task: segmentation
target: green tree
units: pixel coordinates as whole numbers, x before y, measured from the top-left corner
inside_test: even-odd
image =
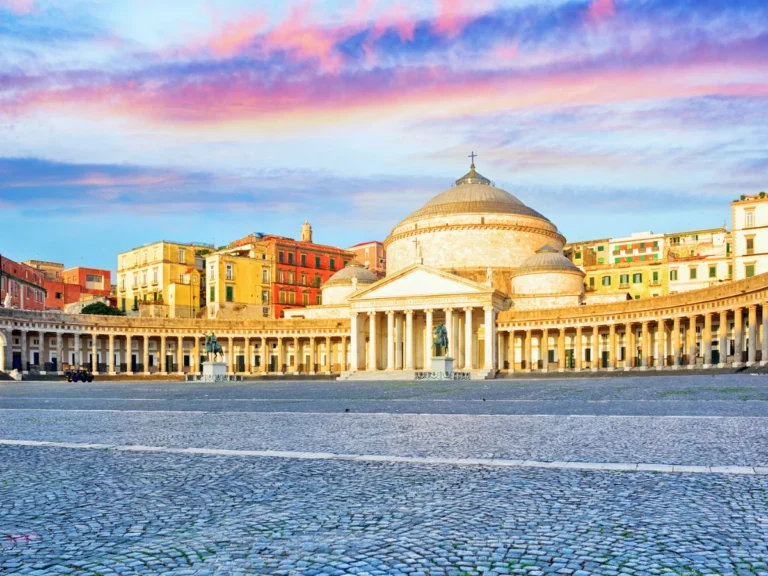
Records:
[[[125,314],[122,310],[108,305],[102,302],[96,302],[86,306],[81,310],[81,314],[101,315],[120,316],[124,316]]]

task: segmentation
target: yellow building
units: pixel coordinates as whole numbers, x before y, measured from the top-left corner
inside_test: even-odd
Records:
[[[117,267],[117,289],[118,307],[130,315],[187,318],[197,316],[197,312],[205,302],[203,290],[205,285],[203,257],[212,250],[213,246],[202,244],[189,244],[161,241],[143,246],[118,254]]]
[[[250,244],[245,246],[226,249],[208,256],[206,260],[207,288],[207,318],[237,319],[272,318],[272,304],[270,296],[274,266],[266,248],[257,244]]]

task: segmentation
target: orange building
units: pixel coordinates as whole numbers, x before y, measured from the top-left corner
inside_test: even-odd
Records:
[[[110,298],[111,274],[109,270],[78,267],[65,270],[63,264],[33,260],[29,260],[23,263],[43,273],[43,284],[47,292],[45,303],[45,309],[63,309],[66,305],[91,299],[100,296]]]
[[[30,266],[9,259],[0,254],[0,307],[8,304],[10,308],[40,311],[45,309],[46,292],[44,286],[44,277],[43,273]]]
[[[347,249],[355,255],[355,259],[362,264],[379,278],[384,278],[386,271],[386,250],[382,242],[378,241],[369,241],[357,244]]]

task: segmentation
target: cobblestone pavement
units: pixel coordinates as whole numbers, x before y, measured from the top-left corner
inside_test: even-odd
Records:
[[[768,466],[768,418],[746,417],[597,417],[424,414],[420,415],[384,414],[233,413],[61,411],[50,410],[0,410],[0,439],[85,443],[250,450],[273,450],[454,458],[497,458],[547,461],[622,462],[715,466],[731,465]]]
[[[0,572],[28,574],[335,574],[418,575],[501,574],[728,574],[768,574],[768,477],[535,470],[215,457],[38,448],[4,447],[0,479]]]
[[[334,460],[211,455],[0,445],[0,574],[175,574],[437,575],[564,574],[768,574],[768,475],[628,472]],[[141,383],[66,384],[0,383],[0,438],[98,444],[348,453],[453,458],[500,458],[594,462],[643,462],[711,466],[768,464],[768,379],[755,376],[679,377],[441,384],[437,385],[285,382],[208,385]]]
[[[89,384],[54,382],[0,382],[0,408],[26,408],[238,411],[251,412],[345,412],[433,413],[482,414],[683,415],[762,416],[768,415],[768,375],[688,375],[685,370],[663,376],[578,379],[501,380],[476,382],[417,383],[273,381],[217,384],[138,382],[96,382]]]

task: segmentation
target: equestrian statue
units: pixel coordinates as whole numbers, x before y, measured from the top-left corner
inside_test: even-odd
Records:
[[[448,336],[447,331],[444,325],[440,322],[434,329],[435,338],[433,342],[435,348],[436,356],[438,357],[446,355],[448,347]]]
[[[223,358],[224,354],[221,346],[218,342],[216,337],[214,333],[209,334],[202,334],[205,338],[205,352],[209,362],[211,360],[211,356],[213,356],[213,361],[216,362],[219,355]]]

